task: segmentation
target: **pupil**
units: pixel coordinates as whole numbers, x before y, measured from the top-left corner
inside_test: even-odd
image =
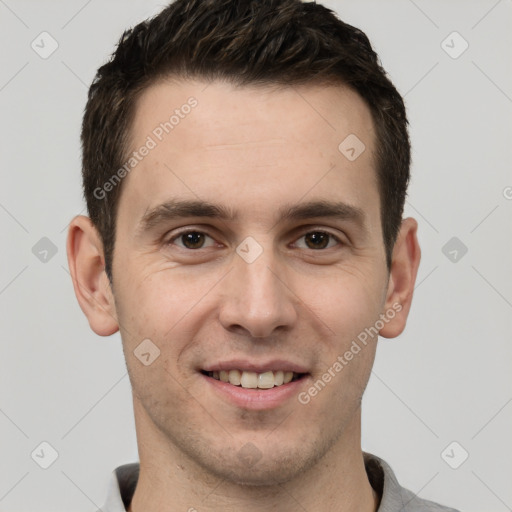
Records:
[[[325,248],[328,244],[329,235],[325,233],[318,232],[314,232],[306,235],[306,242],[309,247],[314,249]],[[311,242],[312,248],[310,245]]]
[[[196,232],[191,232],[183,235],[182,236],[182,240],[185,246],[189,248],[199,248],[203,245],[204,241],[204,235],[200,233]]]

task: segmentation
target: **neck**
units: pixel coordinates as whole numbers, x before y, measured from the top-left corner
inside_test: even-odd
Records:
[[[294,512],[301,509],[311,512],[329,511],[350,512],[377,512],[380,498],[372,488],[369,482],[360,445],[361,418],[360,409],[352,422],[345,429],[331,449],[308,470],[291,480],[271,486],[261,486],[241,485],[209,474],[176,446],[154,426],[141,406],[134,401],[140,462],[139,480],[128,512],[142,512],[149,510],[156,512],[188,511],[193,512],[229,512],[243,510],[247,512],[258,512],[265,510],[284,512]]]

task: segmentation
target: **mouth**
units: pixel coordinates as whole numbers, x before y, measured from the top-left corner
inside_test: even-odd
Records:
[[[205,376],[231,385],[239,388],[265,390],[283,386],[290,383],[306,378],[309,374],[282,370],[272,371],[258,372],[234,369],[229,370],[211,371],[203,370],[199,371]]]

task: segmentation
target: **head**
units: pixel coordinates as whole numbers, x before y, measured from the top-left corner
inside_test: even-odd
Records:
[[[106,275],[112,277],[112,259],[115,243],[117,210],[123,187],[124,175],[134,168],[129,162],[134,150],[132,131],[137,101],[150,84],[169,76],[179,79],[199,78],[204,81],[222,80],[237,85],[260,85],[293,87],[306,84],[337,84],[350,88],[362,98],[371,112],[376,139],[373,157],[381,207],[381,223],[387,264],[389,269],[393,246],[400,227],[409,178],[410,149],[405,108],[402,98],[388,78],[364,33],[338,19],[333,12],[319,4],[294,0],[236,1],[230,0],[177,0],[153,19],[142,23],[124,33],[112,58],[99,69],[91,87],[82,126],[83,170],[83,187],[89,215],[100,234],[104,246]]]
[[[120,330],[132,386],[138,430],[165,446],[166,453],[184,452],[199,467],[243,483],[260,484],[286,480],[307,469],[334,448],[357,441],[360,403],[373,363],[378,334],[392,338],[404,329],[419,261],[415,220],[401,220],[409,177],[410,151],[404,102],[382,69],[366,36],[321,5],[293,0],[177,0],[159,15],[124,33],[111,60],[100,68],[90,89],[82,127],[84,191],[90,218],[76,217],[69,230],[68,255],[77,297],[94,331],[105,336]],[[294,397],[255,404],[222,394],[209,373],[219,369],[293,370],[300,378],[289,387]],[[242,450],[256,450],[258,461],[249,474]]]

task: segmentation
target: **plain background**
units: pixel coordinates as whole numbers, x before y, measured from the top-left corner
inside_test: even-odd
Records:
[[[408,328],[397,340],[381,340],[374,369],[363,403],[363,448],[384,458],[392,466],[401,484],[422,496],[469,512],[512,510],[512,377],[512,282],[510,269],[512,258],[512,4],[511,0],[425,1],[324,1],[339,13],[342,19],[366,31],[383,64],[406,101],[410,119],[414,161],[406,214],[418,219],[423,256]],[[66,229],[71,217],[85,211],[81,193],[79,130],[88,87],[96,71],[113,50],[123,30],[158,12],[165,2],[143,0],[107,1],[91,0],[46,1],[0,0],[2,63],[0,71],[1,151],[0,221],[2,232],[0,276],[1,346],[0,371],[0,511],[94,511],[103,504],[111,472],[117,465],[138,460],[130,388],[118,335],[100,339],[91,330],[74,297],[65,253]],[[59,459],[44,470],[30,456],[44,440],[56,450]],[[44,30],[58,43],[58,49],[45,60],[30,47]],[[41,262],[37,251],[46,236],[58,251]],[[468,49],[455,58],[467,41]]]

